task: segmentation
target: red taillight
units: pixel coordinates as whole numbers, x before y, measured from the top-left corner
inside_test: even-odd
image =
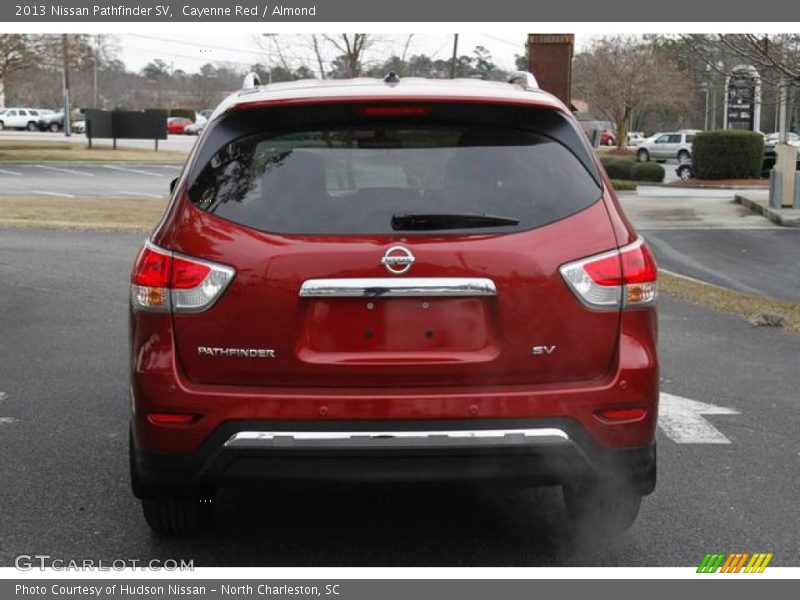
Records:
[[[623,275],[625,284],[655,282],[657,279],[657,267],[653,256],[646,244],[642,243],[637,246],[628,250],[623,249],[621,253]]]
[[[623,280],[619,255],[615,253],[595,261],[586,263],[583,268],[596,284],[603,286],[617,286],[622,285]]]
[[[600,418],[609,421],[637,421],[642,419],[647,415],[647,410],[643,408],[619,408],[617,409],[607,409],[598,411],[597,414]]]
[[[195,287],[201,284],[211,272],[211,268],[205,264],[201,264],[176,257],[173,262],[171,285],[170,287],[178,289],[186,289]]]
[[[235,272],[232,268],[218,264],[173,254],[147,243],[138,256],[131,277],[132,305],[134,309],[153,312],[201,312],[208,309],[220,296],[232,279]]]
[[[562,276],[579,299],[590,308],[603,309],[635,308],[649,306],[655,302],[657,291],[657,267],[651,252],[640,237],[637,241],[624,247],[563,265],[560,269]]]
[[[153,287],[168,287],[170,274],[171,258],[168,254],[161,253],[148,246],[144,246],[140,252],[136,260],[131,277],[131,281],[134,285]]]
[[[361,117],[415,117],[430,116],[432,109],[430,106],[366,106],[361,108],[359,112]]]
[[[161,413],[151,413],[147,415],[147,420],[154,425],[180,425],[189,424],[199,419],[199,415],[191,414]]]

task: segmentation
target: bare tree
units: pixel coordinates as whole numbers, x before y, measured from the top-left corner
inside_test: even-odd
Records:
[[[321,80],[326,78],[325,74],[324,61],[323,59],[321,42],[316,34],[311,34],[311,43],[317,62],[319,73]]]
[[[631,117],[638,111],[655,108],[680,108],[690,93],[688,78],[678,71],[676,65],[661,53],[655,45],[633,36],[611,36],[596,40],[588,51],[576,56],[574,67],[575,91],[614,124],[617,148],[625,149]]]
[[[349,34],[344,33],[337,35],[323,35],[323,38],[333,46],[340,54],[346,63],[348,77],[358,77],[361,73],[364,53],[369,47],[372,44],[373,40],[370,34],[361,33]]]
[[[8,74],[34,66],[37,61],[34,45],[34,41],[30,36],[23,34],[2,34],[0,37],[0,107],[5,107],[5,79]]]
[[[759,35],[755,34],[722,34],[710,35],[688,34],[680,37],[705,61],[709,68],[727,75],[732,65],[721,64],[714,58],[721,53],[734,57],[742,63],[755,67],[768,82],[776,84],[782,80],[795,82],[800,81],[800,34]]]

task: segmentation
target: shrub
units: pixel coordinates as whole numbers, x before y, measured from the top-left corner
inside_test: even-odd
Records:
[[[756,178],[760,176],[763,161],[764,149],[764,137],[759,133],[750,131],[734,130],[717,130],[697,134],[693,142],[692,152],[693,176],[700,179]]]
[[[658,164],[650,162],[645,163],[634,163],[630,179],[634,181],[647,182],[654,182],[659,183],[663,181],[665,175],[665,171],[664,167]]]
[[[635,163],[631,160],[616,158],[604,157],[601,158],[601,162],[605,168],[609,178],[620,180],[628,180],[632,179],[632,172]]]
[[[637,188],[637,184],[631,181],[617,180],[612,179],[611,183],[614,189],[618,191],[635,191]]]

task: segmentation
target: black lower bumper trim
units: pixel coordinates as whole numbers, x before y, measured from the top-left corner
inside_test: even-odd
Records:
[[[530,443],[513,443],[500,439],[495,444],[485,439],[474,445],[460,442],[456,444],[387,444],[376,448],[342,445],[298,447],[270,443],[263,447],[253,446],[235,447],[225,443],[239,432],[268,431],[357,431],[374,432],[382,427],[397,431],[415,431],[428,428],[430,424],[422,422],[365,423],[361,422],[291,423],[242,422],[225,424],[212,434],[196,453],[188,454],[169,454],[141,452],[133,448],[132,463],[135,495],[142,497],[185,489],[252,480],[351,482],[374,481],[445,481],[498,479],[542,485],[579,483],[594,479],[615,479],[645,496],[654,490],[656,478],[656,446],[608,451],[596,445],[576,423],[569,420],[514,420],[460,421],[436,422],[436,430],[459,432],[468,426],[472,430],[556,428],[567,433],[568,441],[557,439],[534,440]]]

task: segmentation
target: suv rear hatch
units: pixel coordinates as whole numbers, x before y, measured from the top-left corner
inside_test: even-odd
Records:
[[[174,251],[233,267],[236,276],[220,300],[204,313],[173,315],[176,347],[182,371],[195,383],[280,387],[393,387],[569,383],[601,378],[614,362],[619,326],[619,311],[591,311],[578,301],[559,274],[559,265],[617,246],[602,196],[602,183],[581,133],[562,115],[551,109],[503,105],[427,103],[421,104],[334,104],[235,110],[210,127],[189,171],[171,241]]]

